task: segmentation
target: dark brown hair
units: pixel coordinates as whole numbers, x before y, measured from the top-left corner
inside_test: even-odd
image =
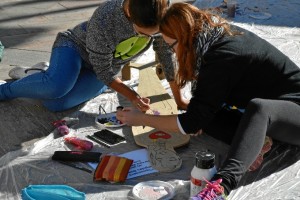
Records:
[[[124,8],[125,13],[131,22],[132,22],[138,26],[143,27],[151,27],[158,26],[161,19],[169,6],[169,0],[127,0],[129,2],[125,2],[126,0],[125,1]]]
[[[186,3],[174,3],[168,10],[165,15],[160,24],[160,32],[169,37],[178,40],[178,45],[176,55],[178,60],[179,66],[178,71],[176,75],[176,81],[179,86],[183,87],[188,81],[194,80],[198,77],[195,77],[196,63],[196,54],[194,44],[195,39],[200,32],[206,31],[202,29],[204,23],[208,23],[212,27],[217,27],[219,26],[224,28],[224,33],[232,35],[228,24],[226,20],[210,12],[198,9],[198,8],[190,4]],[[211,18],[215,16],[218,22],[213,22]]]

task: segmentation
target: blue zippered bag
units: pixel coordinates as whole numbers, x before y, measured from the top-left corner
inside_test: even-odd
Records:
[[[22,200],[85,200],[85,193],[79,191],[69,186],[65,185],[29,185],[29,186],[23,189],[22,190]]]

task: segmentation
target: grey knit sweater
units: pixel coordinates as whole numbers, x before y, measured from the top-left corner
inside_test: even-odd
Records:
[[[121,42],[137,34],[135,33],[133,25],[126,17],[123,11],[123,0],[110,0],[100,5],[95,11],[90,19],[64,32],[59,32],[52,48],[67,46],[75,49],[79,52],[82,59],[90,65],[96,74],[98,79],[102,80],[108,86],[116,77],[116,76],[120,71],[122,66],[131,60],[142,54],[146,49],[135,56],[125,60],[114,58],[114,52],[117,45]],[[174,71],[172,59],[172,53],[165,42],[163,40],[161,36],[159,36],[154,38],[153,47],[157,54],[159,62],[162,64],[165,75],[168,81],[173,80],[174,75]]]

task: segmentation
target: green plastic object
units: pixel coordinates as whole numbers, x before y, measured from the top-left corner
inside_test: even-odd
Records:
[[[116,46],[116,49],[114,55],[115,58],[120,58],[123,60],[124,60],[136,55],[137,54],[147,47],[151,40],[151,37],[145,36],[136,36],[132,37],[123,41]]]

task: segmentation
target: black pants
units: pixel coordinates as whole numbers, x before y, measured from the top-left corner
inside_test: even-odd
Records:
[[[222,187],[224,185],[225,193],[229,194],[231,190],[235,189],[242,177],[257,157],[263,146],[266,135],[276,140],[287,143],[300,146],[300,107],[298,104],[288,101],[258,99],[254,99],[249,102],[244,114],[241,117],[236,113],[222,111],[216,115],[216,119],[212,122],[220,125],[218,129],[223,126],[225,129],[217,134],[215,129],[212,124],[204,131],[208,134],[227,143],[232,144],[227,157],[222,166],[212,180],[223,178]],[[227,123],[223,124],[219,121],[222,117]],[[235,134],[231,133],[235,130]]]

